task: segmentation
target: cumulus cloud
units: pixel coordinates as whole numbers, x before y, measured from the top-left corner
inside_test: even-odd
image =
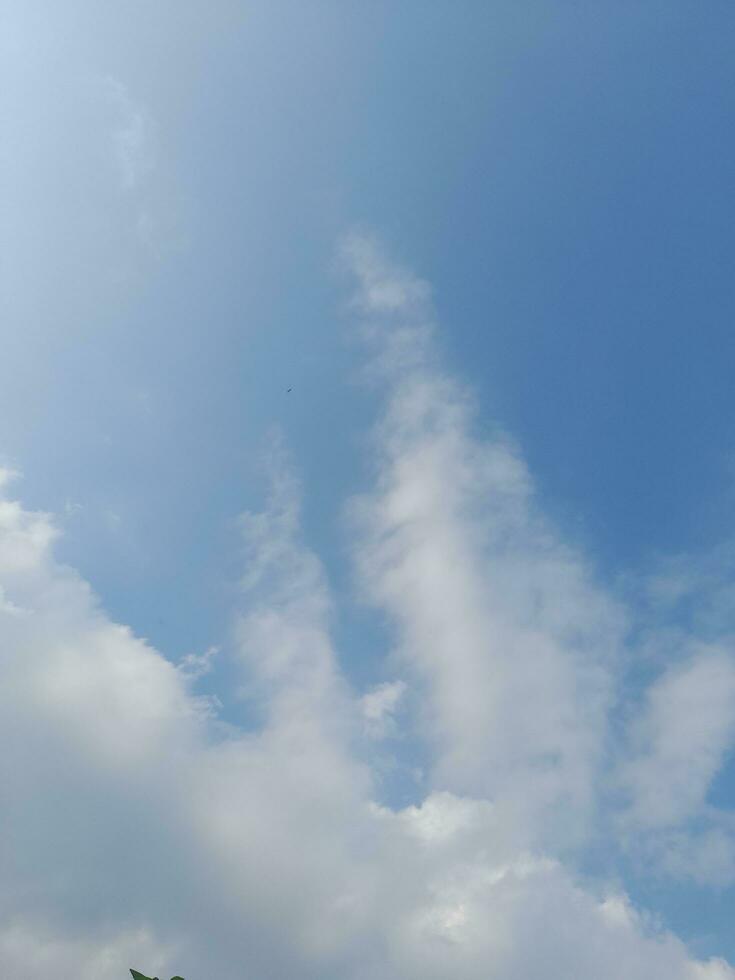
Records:
[[[350,689],[333,639],[334,605],[326,571],[301,534],[299,481],[277,441],[269,465],[271,491],[264,512],[242,516],[243,579],[234,633],[234,667],[241,672],[242,725],[221,723],[212,702],[196,694],[196,680],[208,667],[212,652],[175,666],[126,627],[111,621],[86,581],[55,558],[56,523],[49,515],[26,511],[0,477],[0,581],[3,603],[27,614],[0,614],[0,784],[3,788],[0,893],[0,973],[38,979],[50,972],[112,980],[133,966],[161,976],[296,977],[329,980],[524,980],[581,976],[605,980],[728,980],[735,972],[721,959],[702,963],[608,882],[585,882],[575,870],[612,780],[625,797],[621,814],[679,832],[696,816],[731,737],[731,677],[726,656],[711,650],[659,677],[617,751],[610,716],[622,697],[621,660],[626,614],[595,580],[593,569],[545,521],[519,450],[504,434],[478,435],[468,394],[440,368],[428,286],[388,263],[370,241],[351,239],[345,257],[359,284],[354,306],[371,349],[371,375],[384,389],[386,410],[373,438],[378,477],[372,490],[351,505],[355,557],[365,598],[393,618],[400,675],[365,693]],[[369,722],[384,734],[391,720],[425,742],[429,759],[425,798],[402,810],[379,804]],[[680,737],[673,718],[692,707],[709,717],[708,727]],[[693,785],[671,788],[663,773],[668,765]],[[405,690],[420,709],[397,712]],[[649,778],[664,794],[664,804],[647,795]]]

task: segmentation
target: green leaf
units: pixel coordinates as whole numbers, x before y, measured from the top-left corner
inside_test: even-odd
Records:
[[[130,972],[134,980],[158,980],[158,978],[149,978],[140,973],[140,972],[130,968]],[[177,976],[172,978],[172,980],[184,980],[184,978],[182,977]]]

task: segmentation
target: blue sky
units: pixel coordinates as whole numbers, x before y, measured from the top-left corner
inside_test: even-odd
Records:
[[[3,7],[2,320],[0,463],[9,473],[0,524],[0,630],[6,629],[9,744],[2,766],[15,775],[0,964],[39,976],[58,958],[106,980],[129,954],[192,978],[215,959],[223,975],[381,977],[531,978],[538,969],[521,936],[554,914],[570,924],[543,953],[547,976],[730,978],[735,870],[733,492],[732,179],[735,15],[729,2],[259,2],[10,2]],[[137,910],[129,864],[136,839],[158,869],[153,901]],[[166,795],[195,799],[168,836],[161,833]],[[203,886],[219,895],[210,909],[177,897]],[[133,726],[131,760],[105,719]],[[43,737],[58,743],[58,771],[48,772]],[[313,859],[297,856],[297,840],[313,843]],[[91,806],[101,826],[83,833]]]

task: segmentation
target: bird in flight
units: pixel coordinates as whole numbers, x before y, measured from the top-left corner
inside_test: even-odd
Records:
[[[292,389],[290,386],[287,390],[287,393],[292,391]]]

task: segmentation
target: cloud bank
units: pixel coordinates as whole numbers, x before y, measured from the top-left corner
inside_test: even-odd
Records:
[[[250,722],[240,727],[219,720],[216,702],[195,692],[214,652],[176,666],[127,628],[111,621],[86,582],[54,558],[55,525],[51,516],[27,511],[12,496],[11,474],[3,473],[0,507],[0,774],[2,790],[0,973],[37,979],[50,973],[90,980],[118,980],[131,964],[158,976],[406,980],[567,980],[571,975],[611,980],[727,980],[735,971],[722,960],[700,961],[611,881],[592,881],[578,872],[586,849],[602,838],[612,853],[635,853],[659,872],[724,885],[733,877],[729,817],[708,804],[708,792],[731,747],[735,722],[735,667],[726,640],[686,633],[643,691],[630,692],[626,674],[638,651],[628,639],[630,612],[596,581],[594,570],[545,520],[519,449],[504,433],[479,431],[471,397],[442,367],[428,285],[388,262],[371,240],[353,236],[342,253],[356,284],[353,307],[366,343],[369,374],[382,393],[385,408],[371,439],[374,485],[348,506],[356,574],[363,599],[391,620],[395,642],[387,661],[396,672],[371,692],[354,691],[346,681],[332,637],[335,610],[325,570],[300,535],[300,489],[282,447],[273,447],[270,497],[264,512],[242,517],[245,558],[234,655]],[[423,799],[402,810],[381,804],[377,745],[404,731],[421,740],[428,760]]]

